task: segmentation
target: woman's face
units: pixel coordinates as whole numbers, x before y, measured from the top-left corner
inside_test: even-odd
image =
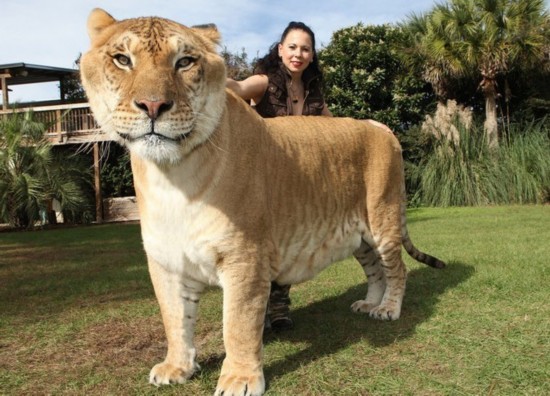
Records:
[[[314,49],[312,46],[312,41],[310,35],[304,31],[299,29],[295,29],[290,31],[286,36],[283,42],[278,45],[279,55],[281,58],[283,63],[291,73],[301,75],[313,60],[314,54]]]

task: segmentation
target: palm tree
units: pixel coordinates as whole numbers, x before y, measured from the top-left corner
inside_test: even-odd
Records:
[[[422,78],[431,85],[434,92],[439,103],[444,105],[449,98],[449,83],[452,78],[445,62],[447,58],[433,54],[429,51],[436,52],[431,48],[441,47],[435,41],[437,36],[434,33],[435,27],[430,18],[429,14],[420,15],[412,14],[405,23],[401,25],[406,34],[400,49],[408,55],[404,58],[412,69],[422,70]]]
[[[545,60],[545,49],[548,45],[548,16],[543,0],[452,0],[446,4],[438,4],[427,16],[419,17],[413,16],[409,27],[414,48],[424,61],[424,78],[434,86],[436,94],[442,95],[441,87],[449,80],[472,76],[478,79],[480,88],[485,98],[485,133],[490,147],[498,146],[497,101],[498,95],[497,77],[504,77],[515,68],[531,67],[535,64],[542,64]]]
[[[47,210],[50,202],[54,198],[60,201],[63,210],[75,211],[82,210],[86,204],[86,199],[81,188],[81,182],[75,179],[72,164],[61,160],[52,152],[52,147],[44,137],[45,125],[34,120],[32,112],[27,113],[14,113],[0,119],[0,219],[18,227],[32,227],[38,219],[40,210]]]

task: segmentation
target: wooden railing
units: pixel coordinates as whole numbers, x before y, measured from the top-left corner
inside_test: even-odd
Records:
[[[34,119],[43,123],[47,126],[46,136],[51,143],[56,145],[65,144],[78,144],[108,140],[105,133],[103,133],[95,121],[89,107],[88,103],[79,103],[75,104],[61,104],[32,107],[25,107],[8,110],[0,110],[0,115],[4,115],[16,112],[25,112],[31,110],[34,114]]]

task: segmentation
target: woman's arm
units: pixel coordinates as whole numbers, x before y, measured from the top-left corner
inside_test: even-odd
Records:
[[[226,87],[233,91],[242,98],[247,101],[252,99],[256,104],[260,101],[264,94],[268,86],[268,79],[266,75],[259,74],[248,77],[247,79],[241,81],[237,81],[227,77],[226,83]]]

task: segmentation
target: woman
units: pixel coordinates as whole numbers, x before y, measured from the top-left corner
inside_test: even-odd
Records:
[[[332,116],[325,103],[321,90],[322,77],[315,48],[315,37],[313,32],[308,26],[301,22],[291,22],[283,32],[280,42],[272,46],[268,54],[258,61],[254,71],[254,75],[242,81],[227,79],[227,86],[244,99],[250,101],[262,117],[271,117],[291,115],[321,115]]]
[[[321,91],[322,77],[315,48],[315,37],[313,32],[308,26],[301,22],[290,22],[282,34],[280,41],[272,46],[268,54],[258,61],[254,71],[254,75],[242,81],[227,78],[227,87],[231,89],[245,100],[250,102],[263,118],[293,115],[319,115],[332,116],[326,105]],[[289,315],[290,298],[289,297],[290,285],[281,286],[272,281],[266,325],[277,331],[293,328],[293,322]]]

